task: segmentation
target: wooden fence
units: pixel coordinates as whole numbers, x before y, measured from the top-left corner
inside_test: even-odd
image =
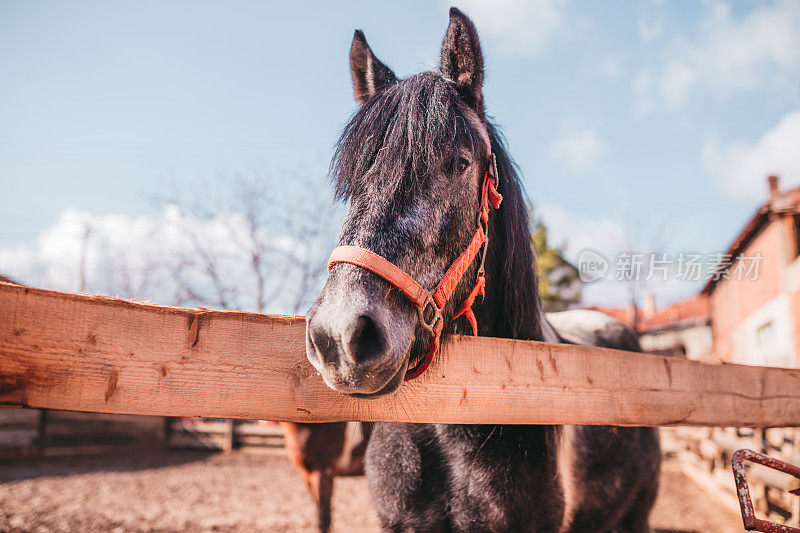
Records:
[[[133,416],[106,414],[94,414],[66,411],[0,408],[0,459],[27,457],[58,456],[77,454],[120,453],[165,448],[165,419],[161,417]]]
[[[344,420],[450,423],[559,424],[758,426],[767,427],[800,425],[800,370],[704,364],[683,359],[587,347],[487,338],[454,338],[425,376],[404,385],[396,395],[374,400],[358,400],[329,390],[305,358],[304,318],[161,306],[105,297],[64,293],[0,283],[0,405],[128,414],[286,420],[313,422]]]
[[[181,418],[77,412],[69,411],[26,409],[0,406],[0,460],[27,457],[46,457],[89,454],[137,452],[170,449],[194,449],[230,451],[234,448],[257,452],[284,447],[283,428],[275,422],[216,419]]]

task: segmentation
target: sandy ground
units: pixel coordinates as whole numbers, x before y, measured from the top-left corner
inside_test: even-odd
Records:
[[[243,453],[215,454],[176,451],[148,454],[31,460],[0,463],[0,531],[66,532],[77,531],[277,531],[315,531],[315,511],[300,478],[279,450],[266,454]],[[659,498],[652,519],[653,525],[661,532],[743,532],[740,520],[735,512],[719,504],[679,470],[676,464],[666,463]],[[335,485],[333,525],[337,532],[377,531],[377,520],[369,504],[364,478],[338,478]]]

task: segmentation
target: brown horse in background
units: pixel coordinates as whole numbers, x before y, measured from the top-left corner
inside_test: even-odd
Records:
[[[325,532],[329,531],[331,519],[331,503],[333,487],[333,478],[337,476],[355,476],[364,474],[364,456],[372,429],[371,424],[354,422],[320,423],[298,423],[286,422],[281,424],[284,428],[285,446],[289,460],[301,473],[311,496],[317,506],[319,531]]]

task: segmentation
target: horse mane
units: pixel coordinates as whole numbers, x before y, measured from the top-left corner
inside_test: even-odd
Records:
[[[538,288],[538,279],[535,268],[535,258],[531,237],[529,206],[516,165],[508,153],[504,137],[495,125],[486,121],[493,151],[497,160],[499,190],[503,196],[502,206],[491,214],[490,244],[487,254],[487,270],[492,269],[487,275],[487,283],[494,287],[494,294],[488,294],[491,289],[487,287],[487,295],[482,310],[493,325],[492,335],[503,338],[542,340],[541,304]]]

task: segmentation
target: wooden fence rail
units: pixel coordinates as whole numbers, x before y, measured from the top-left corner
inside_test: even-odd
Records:
[[[161,306],[105,297],[64,293],[0,283],[0,404],[7,405],[110,413],[306,421],[313,422],[348,420],[449,423],[667,425],[755,426],[763,427],[800,425],[800,370],[704,364],[683,359],[576,346],[486,338],[456,338],[445,349],[427,375],[404,385],[396,395],[376,400],[357,400],[329,390],[304,357],[304,318]]]

